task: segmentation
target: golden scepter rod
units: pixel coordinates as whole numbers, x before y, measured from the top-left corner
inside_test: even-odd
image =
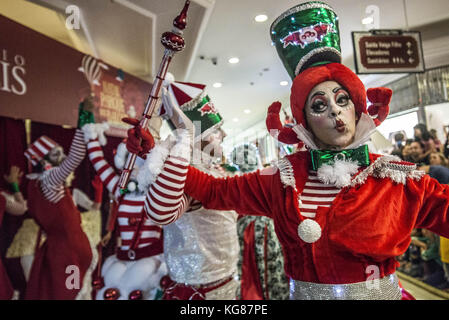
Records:
[[[185,43],[182,33],[186,26],[187,13],[190,1],[186,0],[184,7],[179,15],[174,19],[173,23],[174,27],[172,31],[163,33],[161,38],[161,42],[165,49],[163,58],[157,75],[153,83],[150,95],[140,121],[140,125],[142,128],[146,128],[159,99],[159,94],[168,69],[168,67],[174,54],[184,49]],[[127,159],[119,181],[119,187],[122,194],[126,191],[126,187],[129,180],[130,175],[135,163],[137,155],[133,153],[130,153]]]

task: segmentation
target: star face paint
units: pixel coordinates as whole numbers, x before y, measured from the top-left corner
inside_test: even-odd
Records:
[[[342,149],[352,143],[355,135],[356,121],[356,117],[355,108],[348,92],[340,85],[334,81],[326,81],[314,87],[309,94],[304,111],[307,123],[315,138],[315,141],[320,148],[325,149]]]

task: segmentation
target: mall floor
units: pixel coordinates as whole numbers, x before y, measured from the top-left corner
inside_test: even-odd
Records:
[[[442,294],[446,296],[439,295],[434,292],[431,292],[435,290],[429,290],[429,287],[426,286],[421,284],[417,281],[410,281],[407,277],[403,277],[399,276],[400,280],[404,288],[412,295],[418,300],[449,300],[449,294]]]

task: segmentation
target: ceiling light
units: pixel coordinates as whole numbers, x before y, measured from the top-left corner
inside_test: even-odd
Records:
[[[239,62],[239,58],[235,57],[233,57],[229,59],[228,62],[232,64],[235,64]]]
[[[251,110],[250,109],[246,109],[245,108],[244,113],[247,114],[251,113]]]
[[[218,88],[222,87],[222,83],[216,82],[218,83],[214,83],[213,86],[214,88]]]
[[[374,20],[372,16],[368,17],[367,17],[363,19],[362,20],[362,24],[366,25],[371,24],[375,21]]]
[[[287,86],[289,84],[288,81],[281,81],[280,84],[282,86]]]
[[[233,118],[234,123],[235,122],[238,122],[240,120],[237,118]]]
[[[258,22],[264,22],[269,18],[266,15],[262,14],[261,15],[257,15],[255,18],[255,21]]]

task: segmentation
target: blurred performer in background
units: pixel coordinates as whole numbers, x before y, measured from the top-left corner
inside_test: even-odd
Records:
[[[238,219],[237,226],[240,248],[239,267],[240,289],[240,300],[287,300],[289,297],[288,289],[289,285],[289,281],[284,272],[284,260],[281,247],[274,230],[273,219],[263,216],[240,215]],[[233,149],[230,159],[237,168],[239,172],[244,173],[253,172],[261,168],[257,147],[253,144],[243,144]]]
[[[138,158],[131,174],[131,179],[124,194],[120,193],[118,186],[119,177],[112,166],[105,160],[102,146],[107,143],[103,132],[108,128],[103,124],[86,124],[82,129],[85,134],[88,156],[94,168],[105,186],[114,199],[113,209],[109,217],[108,232],[102,241],[104,245],[110,238],[116,222],[120,236],[118,247],[115,254],[107,258],[102,267],[101,273],[102,279],[95,279],[96,300],[138,300],[142,299],[149,300],[157,299],[161,297],[160,280],[166,273],[166,269],[163,256],[162,228],[144,216],[144,206],[145,194],[137,180],[144,158]],[[121,143],[118,147],[114,159],[115,168],[119,171],[123,169],[128,155],[125,144]],[[137,120],[127,119],[132,123]]]
[[[25,295],[25,299],[35,300],[42,299],[48,300],[59,299],[65,300],[80,299],[83,295],[83,288],[88,270],[92,263],[92,251],[87,237],[81,227],[81,216],[66,185],[66,180],[82,161],[86,152],[84,144],[83,132],[77,128],[67,157],[61,146],[46,136],[41,137],[31,144],[25,152],[25,155],[32,164],[34,173],[27,176],[30,180],[28,184],[28,203],[30,214],[45,233],[47,238],[42,246],[37,249],[31,270]],[[87,113],[91,110],[80,109],[79,128],[84,122],[83,114]]]
[[[9,174],[3,177],[10,186],[12,193],[5,190],[0,190],[0,226],[1,226],[3,218],[5,212],[12,215],[23,215],[27,210],[27,203],[24,199],[19,187],[20,180],[23,174],[18,167],[12,166]],[[1,258],[0,261],[0,300],[8,300],[13,298],[14,291],[4,267]]]
[[[236,227],[237,214],[233,211],[221,211],[207,209],[199,202],[183,194],[175,175],[180,169],[175,151],[168,155],[170,137],[156,147],[152,157],[147,157],[139,183],[146,192],[145,209],[148,216],[154,221],[164,226],[164,252],[169,274],[162,282],[164,289],[164,300],[228,300],[236,298],[239,283],[236,279],[239,248]],[[221,117],[204,89],[205,85],[192,83],[174,82],[173,76],[167,74],[163,90],[163,111],[173,129],[182,127],[187,122],[193,136],[193,121],[198,128],[194,150],[196,161],[194,165],[205,172],[218,178],[227,176],[225,170],[220,166],[222,154],[221,145],[225,133],[220,128],[223,122]],[[172,224],[175,218],[161,219],[166,209],[160,205],[160,195],[166,191],[173,202],[181,201],[178,220]],[[135,140],[142,135],[147,136],[145,131],[140,128],[129,131],[128,141]],[[161,173],[155,170],[163,162],[163,158],[168,158],[169,166]],[[148,191],[148,186],[159,173],[163,178]],[[128,148],[131,152],[141,153],[142,149]]]

